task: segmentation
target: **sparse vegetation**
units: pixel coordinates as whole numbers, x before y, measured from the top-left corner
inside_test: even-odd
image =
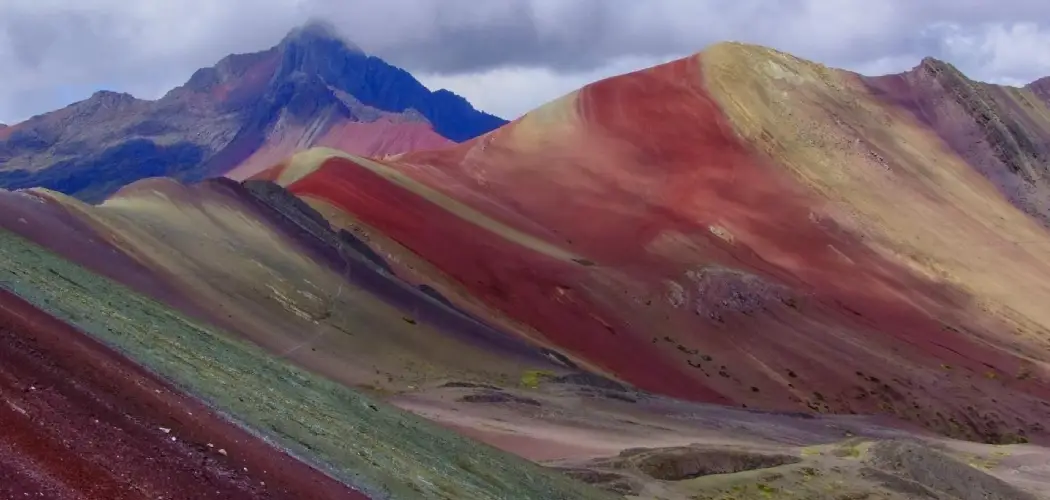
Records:
[[[10,233],[0,231],[0,284],[56,316],[70,322],[191,393],[280,446],[378,498],[490,499],[494,498],[549,499],[606,498],[605,493],[564,476],[457,435],[417,417],[375,401],[351,389],[292,366],[247,343],[185,317],[156,302],[60,258]]]
[[[539,387],[542,382],[555,377],[557,375],[552,372],[544,370],[526,370],[521,377],[521,385],[527,388],[534,389]]]

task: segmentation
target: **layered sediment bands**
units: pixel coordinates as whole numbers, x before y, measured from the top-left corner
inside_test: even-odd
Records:
[[[869,90],[883,102],[906,109],[921,123],[935,132],[955,153],[988,179],[1012,203],[1045,225],[1050,225],[1050,179],[1047,174],[1050,156],[1050,108],[1034,89],[996,86],[970,80],[950,64],[927,58],[917,67],[906,73],[861,79]]]
[[[854,272],[839,275],[843,287],[855,290],[880,290],[860,284],[889,270],[903,286],[886,289],[885,297],[914,319],[905,324],[874,323],[884,335],[897,336],[912,346],[911,358],[927,372],[936,371],[938,362],[954,383],[992,396],[998,389],[969,379],[993,380],[1044,357],[1048,319],[1042,308],[1032,307],[1031,294],[1044,295],[1048,292],[1037,277],[1047,274],[1047,265],[1036,256],[1049,247],[1046,232],[1023,213],[1011,206],[998,190],[907,109],[888,106],[854,75],[826,68],[766,49],[725,43],[705,54],[707,81],[739,134],[772,161],[780,164],[821,197],[828,208],[819,215],[844,227],[886,263],[859,262],[852,252],[844,254],[857,265]],[[1004,383],[1024,396],[1010,409],[1029,408],[1028,423],[1045,412],[1045,405],[1032,397],[1043,399],[1048,395],[1045,382]],[[965,410],[965,420],[982,420],[994,439],[999,422]],[[916,286],[912,280],[920,277],[935,286]],[[962,376],[951,370],[961,363],[969,373]],[[971,408],[959,396],[952,406]],[[1006,409],[991,405],[983,411],[997,413]]]
[[[383,391],[397,391],[445,376],[488,379],[517,379],[528,369],[561,370],[566,365],[552,359],[537,345],[502,331],[480,317],[448,305],[394,274],[382,257],[350,233],[333,229],[318,213],[279,186],[252,181],[244,185],[223,177],[188,187],[168,179],[153,179],[131,184],[101,206],[89,206],[53,192],[26,194],[0,193],[0,202],[12,209],[0,217],[0,224],[58,251],[66,257],[205,322],[218,325],[301,365],[348,385]]]
[[[363,495],[314,470],[219,417],[202,404],[185,395],[95,341],[5,291],[0,291],[0,452],[0,493],[6,498],[41,497],[60,499],[104,498],[109,499],[165,498],[279,499],[318,498],[368,499]]]
[[[583,279],[587,268],[543,245],[524,249],[519,242],[534,243],[518,232],[498,233],[505,227],[494,222],[493,231],[483,230],[471,218],[476,212],[453,214],[438,204],[392,184],[380,174],[344,159],[334,158],[327,161],[320,169],[292,184],[289,190],[299,195],[324,199],[350,212],[421,255],[485,300],[517,319],[524,321],[542,332],[572,330],[573,335],[551,340],[575,355],[590,360],[600,360],[599,365],[612,370],[622,377],[629,372],[634,383],[651,390],[662,389],[680,397],[724,401],[720,396],[685,376],[680,368],[667,364],[635,365],[633,356],[655,348],[636,336],[624,335],[593,312],[594,305],[573,302],[572,283]],[[464,242],[460,245],[451,245],[447,242]],[[537,249],[550,250],[550,255]]]
[[[325,200],[416,253],[488,304],[529,325],[572,356],[644,389],[683,398],[775,409],[846,413],[887,412],[953,436],[1007,442],[1041,434],[1050,392],[1041,373],[1050,316],[1027,297],[1048,295],[1040,277],[1050,273],[1037,256],[1050,249],[1045,229],[1006,200],[1000,191],[909,109],[888,102],[857,76],[758,47],[723,43],[691,58],[591,84],[479,139],[440,151],[411,153],[379,162],[319,149],[304,153],[261,175],[308,200]]]

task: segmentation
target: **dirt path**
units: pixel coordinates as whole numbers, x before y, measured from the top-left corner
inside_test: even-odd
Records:
[[[105,499],[270,499],[331,498],[368,500],[363,496],[247,433],[109,349],[4,290],[0,292],[0,479],[0,498]]]

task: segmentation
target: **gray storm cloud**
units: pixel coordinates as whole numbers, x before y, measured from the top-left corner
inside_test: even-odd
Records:
[[[947,59],[978,79],[1021,83],[1049,74],[1050,2],[1031,0],[880,0],[528,0],[181,0],[6,0],[0,3],[0,63],[5,75],[0,81],[0,121],[12,121],[66,104],[70,94],[88,94],[87,88],[106,87],[152,98],[186,79],[196,68],[210,65],[228,53],[260,50],[276,43],[288,30],[310,18],[326,18],[362,48],[418,74],[456,76],[510,68],[543,68],[557,75],[577,75],[607,67],[622,59],[657,60],[692,53],[717,40],[736,40],[765,44],[838,67],[875,72],[904,70],[928,55]],[[541,102],[522,102],[524,108]]]

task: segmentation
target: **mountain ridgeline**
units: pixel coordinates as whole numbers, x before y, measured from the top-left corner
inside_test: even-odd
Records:
[[[223,175],[271,143],[282,142],[295,149],[307,148],[326,138],[358,154],[390,154],[470,139],[504,125],[506,121],[473,108],[465,99],[447,90],[430,91],[408,72],[363,52],[321,24],[311,24],[292,31],[278,45],[262,52],[229,55],[214,66],[196,71],[186,83],[154,101],[137,99],[127,94],[100,90],[88,99],[11,126],[0,126],[0,188],[46,187],[93,203],[104,199],[121,187],[144,177],[165,176],[188,182]],[[357,134],[369,127],[412,127],[407,139],[383,139],[378,131],[373,142],[348,144],[337,135],[350,135],[339,127],[353,123]]]

